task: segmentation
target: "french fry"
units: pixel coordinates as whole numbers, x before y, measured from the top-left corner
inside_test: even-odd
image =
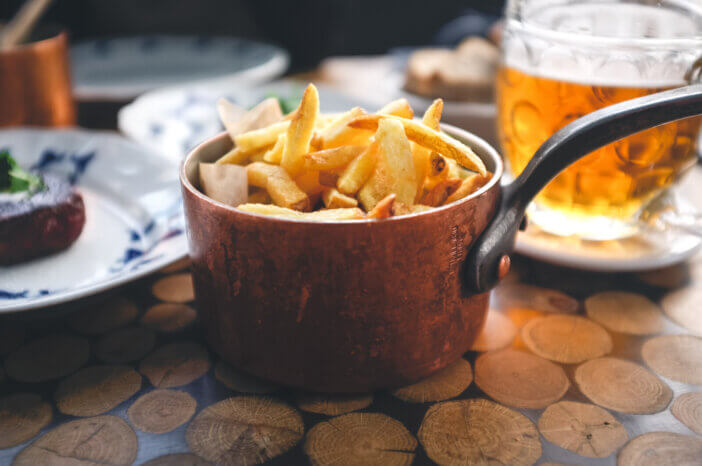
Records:
[[[427,175],[423,187],[423,193],[432,189],[439,183],[448,178],[452,178],[449,175],[449,165],[447,159],[435,152],[431,152],[429,157],[428,164]],[[453,177],[458,179],[458,176]]]
[[[278,138],[276,142],[271,149],[267,150],[263,157],[263,161],[270,163],[279,165],[282,159],[282,155],[287,138],[287,134],[283,133]]]
[[[355,107],[350,110],[342,114],[330,123],[322,130],[318,134],[318,144],[320,148],[327,149],[347,145],[366,145],[371,135],[369,132],[356,130],[348,127],[348,123],[356,118],[366,113],[359,107]]]
[[[249,157],[254,151],[250,151],[248,152],[241,149],[235,147],[218,159],[215,163],[218,164],[236,164],[240,165],[247,161]]]
[[[415,200],[417,202],[422,194],[425,182],[431,167],[430,150],[418,144],[413,143],[413,155],[415,170],[417,178],[417,189]],[[443,99],[436,99],[424,113],[422,122],[430,128],[438,131],[443,108]]]
[[[377,114],[373,115],[363,115],[350,122],[349,126],[373,131],[377,129],[379,121],[387,119],[398,121],[403,125],[407,138],[429,149],[456,160],[460,165],[478,172],[482,175],[486,175],[487,171],[483,162],[473,151],[462,143],[445,134],[429,128],[421,123],[411,120],[391,115]]]
[[[262,150],[258,151],[257,151],[249,157],[249,161],[253,163],[254,162],[263,162],[265,154],[268,151]]]
[[[266,99],[247,112],[246,110],[236,105],[222,97],[217,103],[218,112],[221,120],[232,140],[240,134],[253,130],[264,128],[282,120],[283,116],[278,100],[274,98],[270,98]]]
[[[349,146],[342,146],[335,148],[312,152],[305,154],[306,164],[307,168],[314,170],[336,171],[343,170],[348,164],[365,150],[367,146],[361,146],[351,145]]]
[[[464,198],[482,188],[491,178],[490,174],[483,176],[476,174],[474,174],[464,179],[458,189],[445,200],[444,204],[448,204]]]
[[[281,166],[267,164],[262,162],[256,162],[247,166],[248,183],[253,186],[265,188],[273,201],[277,205],[297,210],[309,210],[311,206],[310,199],[306,193],[298,187],[285,170]]]
[[[435,207],[443,204],[449,196],[457,190],[462,183],[462,179],[455,178],[453,179],[445,179],[440,181],[432,188],[425,192],[420,201],[420,204]]]
[[[398,202],[409,205],[414,203],[417,183],[410,143],[405,134],[402,124],[395,120],[383,119],[379,124],[375,137],[379,143],[381,155],[376,166],[373,174],[359,192],[358,198],[367,211],[373,209],[377,203],[391,193],[395,193]]]
[[[337,189],[331,188],[326,188],[322,193],[322,199],[326,207],[330,209],[337,208],[346,208],[355,207],[358,205],[358,201],[355,198],[347,196],[341,193]]]
[[[237,135],[234,139],[236,147],[246,151],[250,151],[275,144],[279,136],[287,131],[290,125],[290,121],[282,121],[263,128],[250,131]]]
[[[301,212],[287,208],[268,204],[262,204],[249,203],[239,205],[237,209],[248,212],[267,215],[277,217],[313,221],[332,221],[355,220],[365,219],[365,215],[362,210],[355,208],[326,209],[313,212]]]
[[[411,106],[408,101],[404,98],[400,98],[390,102],[381,108],[377,113],[394,115],[399,117],[411,119],[414,117],[414,112]]]
[[[316,120],[319,113],[319,97],[318,92],[315,86],[311,84],[306,88],[296,114],[292,119],[287,130],[287,139],[282,157],[281,164],[288,172],[292,176],[296,176],[303,170],[305,161],[304,154],[308,153],[314,130]]]
[[[326,171],[319,171],[319,182],[322,186],[335,188],[337,186],[339,178],[339,174],[337,173]]]
[[[251,192],[248,196],[247,202],[257,204],[271,204],[271,199],[269,195],[265,189],[256,189],[255,191]]]
[[[376,204],[374,208],[369,212],[366,217],[370,219],[379,219],[391,217],[395,214],[395,207],[396,195],[395,193],[391,193]]]
[[[311,171],[306,171],[294,179],[295,183],[297,184],[300,189],[310,196],[314,196],[319,194],[323,192],[324,187],[319,183],[319,176],[318,172],[309,170]]]
[[[420,204],[416,204],[412,206],[411,205],[410,212],[413,213],[419,213],[427,211],[432,210],[432,207],[430,206]]]
[[[355,195],[367,181],[371,177],[378,158],[379,146],[377,141],[373,141],[361,154],[348,165],[339,178],[337,185],[338,190],[344,194],[351,196]]]

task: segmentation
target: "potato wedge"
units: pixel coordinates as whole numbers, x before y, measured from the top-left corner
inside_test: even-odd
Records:
[[[411,147],[401,123],[395,120],[387,119],[381,119],[375,137],[379,144],[380,150],[380,155],[373,174],[368,181],[361,189],[358,196],[362,204],[367,211],[372,210],[378,202],[391,193],[395,193],[397,197],[396,201],[411,206],[414,202],[417,184]]]
[[[269,195],[265,189],[256,189],[249,193],[248,196],[247,203],[262,204],[270,204],[272,201]]]
[[[486,175],[487,171],[483,162],[469,147],[449,136],[445,134],[429,128],[421,123],[411,120],[391,115],[376,114],[374,115],[365,115],[357,118],[348,124],[352,127],[370,130],[376,130],[380,121],[386,119],[398,121],[403,125],[407,138],[425,147],[457,161],[460,165],[478,172],[482,175]]]
[[[449,196],[455,192],[462,183],[462,179],[455,178],[453,179],[444,179],[440,181],[433,187],[425,192],[420,200],[420,204],[435,207],[443,204]]]
[[[449,196],[444,202],[445,205],[461,199],[477,191],[485,185],[491,178],[491,173],[486,176],[475,174],[464,179],[463,179],[461,184],[456,191]]]
[[[336,188],[338,183],[339,178],[339,174],[337,173],[326,171],[319,171],[319,183],[323,186],[327,187]]]
[[[328,149],[348,145],[367,145],[372,133],[366,131],[358,130],[348,127],[348,123],[361,116],[366,114],[360,107],[355,107],[341,115],[335,120],[330,123],[322,130],[318,134],[318,146],[324,149]]]
[[[253,108],[249,112],[224,98],[221,98],[217,103],[217,108],[221,121],[232,139],[241,134],[250,131],[266,127],[283,119],[283,115],[278,100],[274,98],[265,99]]]
[[[287,139],[283,153],[281,162],[281,166],[285,168],[292,177],[297,176],[303,170],[305,161],[304,155],[310,151],[310,144],[313,134],[316,120],[319,113],[319,97],[318,92],[315,86],[311,84],[306,88],[296,114],[292,119],[287,130]]]
[[[377,113],[394,115],[399,117],[411,119],[414,117],[414,112],[412,108],[406,98],[400,98],[390,102],[382,107]]]
[[[418,213],[427,211],[432,210],[432,207],[430,206],[420,204],[416,204],[410,207],[411,214],[412,213]]]
[[[282,155],[286,142],[287,138],[287,134],[283,133],[278,138],[276,142],[271,149],[267,150],[263,157],[263,161],[270,163],[279,165],[282,159]]]
[[[371,177],[378,158],[379,146],[377,141],[373,141],[359,156],[350,163],[342,173],[338,180],[337,187],[341,193],[351,196],[355,195],[367,181]]]
[[[287,208],[268,204],[260,204],[248,203],[237,206],[237,209],[248,212],[261,214],[284,218],[313,221],[332,221],[355,220],[364,219],[365,215],[362,210],[356,208],[326,209],[313,212],[301,212]]]
[[[253,186],[265,188],[273,201],[277,205],[297,210],[309,210],[311,207],[311,201],[307,194],[302,190],[296,184],[282,167],[261,162],[255,162],[246,167],[248,179],[248,183]]]
[[[432,153],[430,150],[416,143],[412,143],[412,147],[415,170],[417,178],[417,191],[415,201],[418,201],[423,191],[425,180],[429,174],[431,166],[432,167],[430,158]],[[443,108],[443,99],[436,99],[424,113],[422,122],[430,128],[435,130],[439,130],[441,117]]]
[[[244,151],[250,151],[262,148],[267,146],[271,146],[276,143],[279,136],[287,131],[290,125],[290,121],[280,121],[282,122],[275,123],[267,127],[242,133],[236,136],[234,140],[236,147]]]
[[[322,193],[322,199],[326,207],[330,209],[337,208],[346,208],[355,207],[358,205],[358,201],[355,198],[347,196],[341,193],[335,188],[326,188]]]
[[[300,189],[310,196],[320,195],[325,188],[319,183],[319,174],[317,171],[313,171],[309,170],[302,173],[297,177],[294,180]]]
[[[395,214],[394,210],[396,198],[396,193],[391,193],[376,204],[374,208],[370,211],[368,213],[366,217],[370,219],[379,219],[391,217]]]
[[[342,146],[335,148],[312,152],[305,154],[306,164],[307,168],[313,170],[340,171],[344,169],[348,164],[365,150],[367,146],[360,146],[353,145],[349,146]]]

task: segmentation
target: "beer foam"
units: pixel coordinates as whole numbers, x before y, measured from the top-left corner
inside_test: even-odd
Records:
[[[523,21],[508,20],[503,44],[505,64],[531,75],[557,80],[590,85],[621,87],[673,87],[685,84],[684,76],[692,64],[702,53],[702,6],[689,5],[688,11],[668,5],[668,8],[603,1],[595,3],[540,6],[522,12]],[[678,0],[663,3],[682,3]]]

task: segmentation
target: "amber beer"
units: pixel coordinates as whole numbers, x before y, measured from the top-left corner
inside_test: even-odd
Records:
[[[565,213],[567,217],[600,216],[616,219],[630,219],[651,199],[670,185],[695,162],[697,140],[702,119],[694,118],[665,125],[642,132],[593,152],[558,175],[537,197],[537,204]],[[497,96],[501,144],[512,173],[520,174],[538,147],[556,131],[576,119],[602,107],[678,86],[661,86],[602,85],[534,75],[512,67],[502,67],[498,79]]]

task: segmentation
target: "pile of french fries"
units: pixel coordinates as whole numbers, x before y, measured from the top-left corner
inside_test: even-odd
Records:
[[[357,106],[342,114],[322,114],[319,110],[319,94],[312,83],[305,90],[298,108],[288,115],[283,115],[276,99],[267,99],[244,115],[234,109],[234,105],[223,99],[217,105],[224,125],[234,142],[234,148],[215,163],[245,165],[249,188],[247,202],[237,206],[239,210],[281,217],[323,221],[336,220],[379,219],[423,211],[454,202],[476,191],[488,181],[491,175],[479,157],[467,146],[439,131],[443,101],[437,98],[427,110],[421,122],[413,120],[414,111],[405,99],[394,100],[371,115]]]

